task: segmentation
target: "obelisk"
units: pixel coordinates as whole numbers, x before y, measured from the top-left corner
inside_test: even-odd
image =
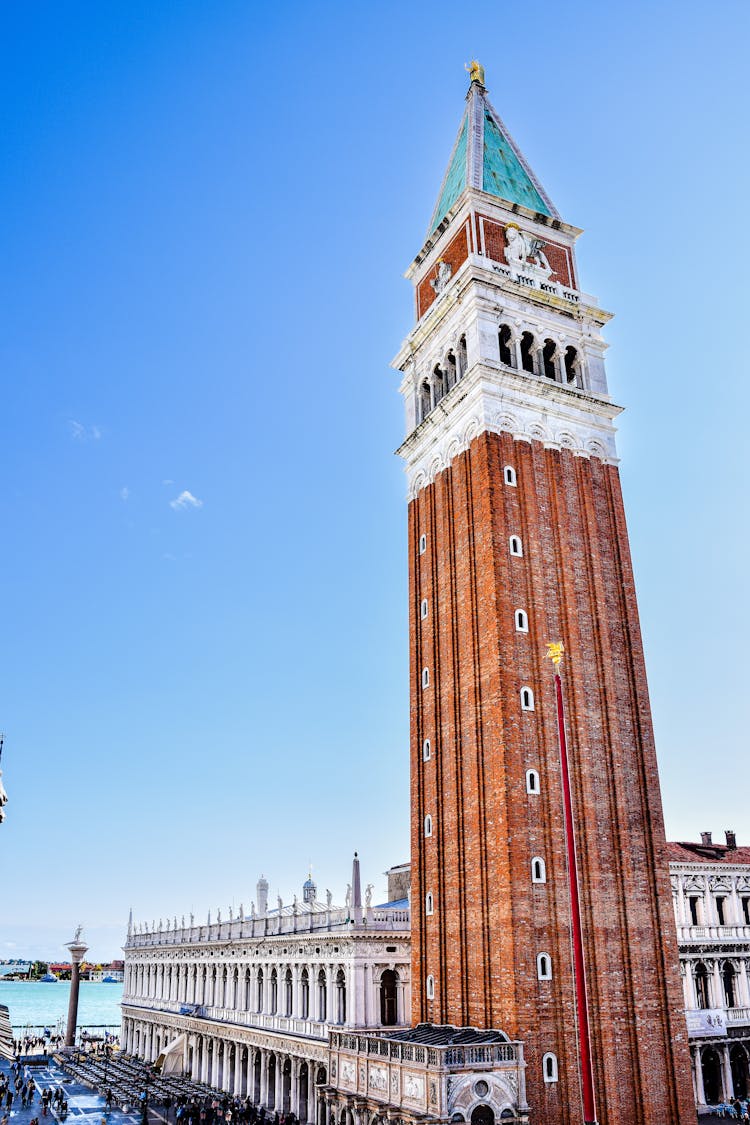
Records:
[[[76,1034],[80,977],[80,965],[88,948],[81,936],[83,927],[79,925],[77,929],[72,942],[68,943],[66,947],[70,952],[71,960],[71,984],[65,1042],[66,1047],[74,1046]]]

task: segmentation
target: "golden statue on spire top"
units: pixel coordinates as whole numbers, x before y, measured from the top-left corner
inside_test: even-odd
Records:
[[[485,82],[485,71],[483,66],[476,60],[472,60],[469,64],[465,64],[465,70],[469,72],[471,83],[476,82],[483,86]]]
[[[564,651],[564,645],[560,642],[546,643],[547,653],[548,657],[556,667],[560,664]]]

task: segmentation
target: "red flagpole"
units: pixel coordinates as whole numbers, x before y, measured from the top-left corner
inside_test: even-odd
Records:
[[[577,862],[568,757],[563,694],[561,677],[557,669],[560,657],[559,650],[556,657],[551,651],[550,655],[555,663],[555,686],[563,795],[568,874],[571,908],[576,999],[579,1040],[579,1056],[584,1114],[584,1125],[597,1125],[595,1103],[592,1058],[585,973]]]

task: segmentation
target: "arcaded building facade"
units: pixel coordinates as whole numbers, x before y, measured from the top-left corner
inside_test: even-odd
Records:
[[[713,843],[711,832],[702,832],[700,842],[669,842],[669,865],[680,958],[680,965],[691,1054],[695,1098],[699,1109],[750,1093],[749,1069],[750,1061],[750,847],[738,846],[735,832],[726,831],[726,843]]]

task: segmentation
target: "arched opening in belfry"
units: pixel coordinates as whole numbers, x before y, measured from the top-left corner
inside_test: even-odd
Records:
[[[706,966],[703,962],[699,962],[695,969],[694,975],[697,1003],[698,1008],[702,1009],[706,1009],[710,1007],[710,995],[708,973]]]
[[[534,374],[534,337],[530,332],[526,331],[521,335],[521,359],[522,369],[530,373]]]
[[[343,969],[339,969],[336,976],[336,1022],[343,1025],[346,1021],[346,977]]]
[[[448,352],[446,359],[446,393],[454,386],[457,381],[457,362],[452,350]]]
[[[421,385],[419,390],[418,401],[418,422],[423,421],[431,411],[432,407],[432,396],[429,381],[425,379]]]
[[[569,346],[565,349],[564,358],[565,378],[567,383],[580,385],[580,379],[578,378],[579,366],[577,351],[573,346]]]
[[[491,1107],[485,1104],[480,1104],[475,1107],[471,1115],[471,1121],[472,1125],[494,1125],[495,1118],[494,1113]]]
[[[398,976],[395,971],[389,969],[382,972],[380,983],[380,1016],[381,1024],[385,1026],[393,1026],[397,1024],[397,1000]]]
[[[512,335],[510,327],[506,324],[500,325],[499,336],[499,342],[500,362],[508,366],[514,366],[513,362],[512,345]]]
[[[433,372],[433,379],[434,401],[436,405],[442,398],[446,392],[445,375],[439,365],[436,365]]]
[[[703,1049],[701,1060],[704,1090],[706,1100],[706,1104],[718,1104],[722,1099],[721,1067],[718,1053],[711,1047]]]
[[[736,1004],[736,996],[737,992],[736,985],[736,972],[734,967],[731,962],[727,961],[724,966],[722,973],[723,984],[726,1007],[733,1008]]]
[[[546,378],[553,380],[557,380],[557,368],[556,359],[557,347],[554,341],[548,338],[544,342],[542,353],[543,373]]]
[[[467,347],[466,336],[462,335],[459,340],[457,362],[457,376],[459,380],[466,372],[468,364],[467,355]]]
[[[743,1099],[747,1098],[748,1088],[748,1058],[746,1050],[741,1044],[735,1044],[730,1049],[730,1061],[734,1096]]]

